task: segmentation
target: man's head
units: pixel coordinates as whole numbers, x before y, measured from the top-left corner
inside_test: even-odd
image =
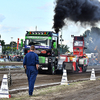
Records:
[[[31,45],[30,50],[32,51],[36,50],[35,49],[34,45]]]

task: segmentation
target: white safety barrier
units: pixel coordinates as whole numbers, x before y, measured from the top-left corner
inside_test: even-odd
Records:
[[[90,80],[96,80],[95,73],[95,72],[94,68],[92,68]]]
[[[65,69],[63,69],[63,75],[62,76],[61,85],[70,85],[68,83],[67,74]]]
[[[0,91],[0,98],[10,98],[11,96],[10,97],[9,92],[8,83],[7,74],[4,74],[1,86]]]

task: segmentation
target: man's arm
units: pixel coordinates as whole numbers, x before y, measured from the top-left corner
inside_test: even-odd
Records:
[[[38,71],[39,64],[36,64],[36,67]]]
[[[38,54],[37,56],[36,54],[36,60],[35,58],[36,62],[36,67],[38,71],[39,63]]]

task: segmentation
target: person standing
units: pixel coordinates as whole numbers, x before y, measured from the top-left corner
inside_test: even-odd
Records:
[[[38,56],[35,52],[34,54],[35,48],[33,44],[30,48],[30,52],[26,54],[23,61],[23,65],[26,71],[27,76],[28,78],[29,92],[29,96],[32,96],[34,88],[35,81],[38,73],[38,71],[39,63]]]

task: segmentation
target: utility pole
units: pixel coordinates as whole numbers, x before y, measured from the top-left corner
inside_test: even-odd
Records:
[[[0,47],[1,45],[1,34],[0,36]]]
[[[0,54],[2,54],[2,50],[1,41],[1,34],[0,36]]]
[[[63,53],[62,46],[62,41],[64,41],[64,39],[62,39],[62,28],[61,30],[61,35],[60,36],[61,40],[60,38],[61,44],[61,55]]]
[[[62,28],[61,30],[61,55],[62,53]]]
[[[35,31],[37,31],[37,25],[35,28]]]

